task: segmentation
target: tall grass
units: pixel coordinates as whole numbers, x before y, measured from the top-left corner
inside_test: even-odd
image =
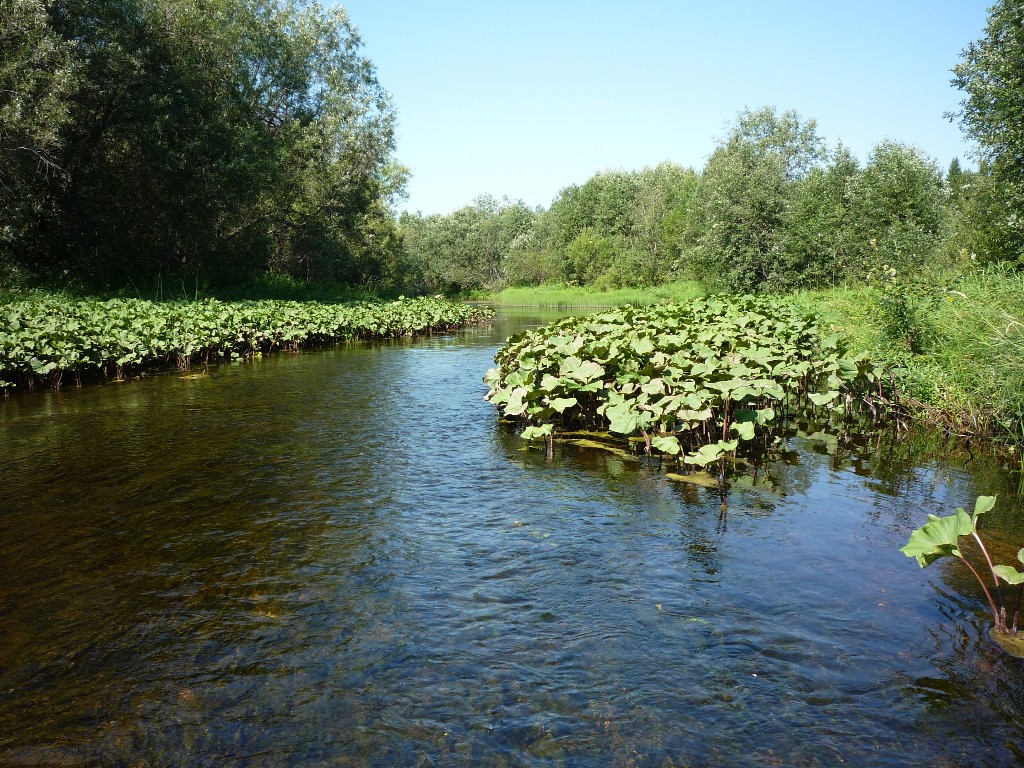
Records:
[[[975,426],[1024,440],[1024,293],[1024,274],[991,268],[964,277],[948,288],[944,300],[939,302],[933,317],[934,339],[925,356],[929,370],[922,373],[936,383],[935,395],[939,406],[960,411],[968,429]]]
[[[926,415],[962,435],[990,435],[1017,443],[1024,442],[1024,275],[1007,269],[987,268],[906,286],[906,291],[920,291],[915,300],[927,310],[913,318],[895,318],[885,312],[886,293],[892,294],[892,288],[860,287],[801,293],[792,298],[803,307],[816,312],[827,322],[849,334],[857,345],[866,349],[892,369],[904,399]],[[923,339],[917,351],[895,341],[902,334]],[[917,324],[915,328],[892,327],[899,322]]]
[[[678,281],[648,288],[625,288],[610,290],[601,290],[585,286],[545,285],[533,287],[510,287],[496,293],[478,295],[473,298],[490,302],[503,306],[525,306],[569,309],[577,307],[607,307],[628,304],[639,306],[670,302],[685,302],[704,295],[706,291],[699,281]]]

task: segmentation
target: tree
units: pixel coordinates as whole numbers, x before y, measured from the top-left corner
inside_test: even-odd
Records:
[[[446,216],[436,215],[428,216],[403,214],[399,223],[408,262],[420,264],[426,286],[432,290],[453,291],[500,285],[505,282],[509,258],[514,259],[531,245],[536,213],[522,202],[482,195],[477,197],[471,205],[465,206]]]
[[[851,209],[849,193],[852,181],[857,177],[859,170],[856,158],[842,145],[836,148],[827,167],[815,167],[802,179],[796,182],[784,218],[783,242],[781,247],[779,272],[784,275],[788,288],[809,288],[838,285],[853,273],[859,272],[859,265],[850,241],[849,232]]]
[[[67,96],[75,87],[77,72],[72,60],[71,47],[50,29],[46,7],[42,0],[0,0],[0,119],[0,240],[0,267],[6,261],[11,266],[14,251],[31,249],[32,222],[53,215],[48,206],[47,189],[60,189],[66,179],[61,157],[62,133],[69,119]]]
[[[673,246],[673,238],[665,234],[675,226],[669,219],[684,217],[697,186],[698,176],[692,169],[665,162],[651,168],[645,168],[637,174],[637,189],[630,211],[630,231],[627,251],[615,260],[616,281],[621,285],[636,286],[657,284],[670,278],[678,254]]]
[[[850,179],[847,192],[851,209],[849,244],[852,256],[861,266],[861,273],[870,268],[876,259],[885,265],[913,272],[928,264],[934,255],[948,219],[947,196],[941,172],[935,162],[915,148],[885,140],[874,148],[863,171]]]
[[[1003,187],[997,180],[983,160],[978,171],[963,171],[957,176],[950,174],[947,178],[952,214],[952,244],[959,254],[981,264],[1018,259],[1020,254],[1005,225],[1014,215]]]
[[[794,181],[804,177],[814,168],[828,159],[824,140],[817,135],[817,125],[814,119],[803,121],[795,110],[788,110],[779,115],[774,107],[766,106],[752,112],[748,109],[741,111],[726,141],[726,145],[742,145],[750,149],[759,158],[773,158],[782,165],[787,181]]]
[[[987,206],[997,218],[991,224],[1001,234],[997,243],[987,238],[989,247],[995,252],[985,256],[993,258],[1024,260],[1024,66],[1024,3],[1019,0],[999,0],[990,9],[984,38],[969,44],[962,54],[962,62],[954,67],[952,83],[966,94],[959,111],[951,115],[951,119],[959,118],[964,132],[978,143],[980,158],[1004,201],[1000,206]]]
[[[374,275],[373,255],[378,252],[382,207],[403,185],[406,172],[392,161],[394,114],[344,10],[301,0],[0,0],[12,7],[17,24],[4,24],[0,87],[16,95],[0,116],[0,182],[12,190],[16,182],[32,205],[4,215],[0,230],[25,232],[11,247],[16,257],[39,273],[64,274],[95,284],[122,284],[167,272],[232,283],[269,267],[306,278],[361,280]],[[27,163],[25,157],[44,158],[46,163]]]
[[[696,173],[668,162],[638,171],[605,171],[596,174],[580,186],[574,185],[563,189],[538,224],[537,239],[538,252],[549,254],[559,262],[562,279],[571,282],[591,283],[600,280],[607,287],[626,285],[646,285],[661,282],[669,276],[675,262],[672,243],[667,243],[663,233],[663,225],[667,217],[688,200],[696,183]],[[587,261],[588,252],[595,261]]]
[[[815,120],[803,121],[796,112],[790,111],[778,115],[772,106],[753,111],[742,111],[732,128],[712,154],[703,173],[688,231],[681,248],[684,264],[700,278],[729,290],[742,292],[782,290],[792,285],[794,277],[784,258],[786,211],[797,184],[827,158],[823,140],[817,137]]]

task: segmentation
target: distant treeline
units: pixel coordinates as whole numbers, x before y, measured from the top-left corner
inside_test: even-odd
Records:
[[[815,121],[769,107],[741,113],[700,172],[668,163],[638,171],[608,171],[562,190],[547,210],[485,196],[447,216],[402,215],[400,226],[409,263],[417,265],[426,284],[441,291],[556,282],[607,287],[648,286],[674,279],[696,278],[716,288],[733,291],[771,292],[836,285],[864,279],[872,270],[912,271],[964,258],[985,262],[1017,259],[1020,252],[1013,230],[1004,225],[1010,214],[987,167],[971,172],[954,160],[946,171],[914,147],[890,141],[879,143],[863,165],[842,145],[829,149],[817,132]]]
[[[741,113],[700,171],[667,163],[639,171],[608,171],[561,191],[546,210],[484,196],[449,215],[393,214],[409,173],[394,160],[394,110],[343,8],[308,0],[0,0],[0,289],[40,284],[133,289],[150,296],[158,286],[238,286],[263,279],[359,286],[380,292],[450,292],[554,282],[611,287],[647,286],[679,278],[698,279],[717,289],[763,292],[832,285],[862,279],[873,271],[909,270],[963,259],[1018,263],[1024,244],[1024,153],[1024,1],[1002,0],[991,9],[986,38],[966,48],[953,82],[967,94],[957,118],[980,146],[980,170],[964,170],[956,161],[945,171],[911,145],[882,141],[862,164],[843,146],[828,147],[813,121],[769,107]]]

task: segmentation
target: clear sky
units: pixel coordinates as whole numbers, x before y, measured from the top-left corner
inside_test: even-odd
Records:
[[[963,47],[983,34],[989,0],[719,1],[491,0],[349,0],[343,3],[364,41],[363,53],[375,63],[381,84],[392,94],[399,121],[397,157],[412,170],[408,199],[398,207],[427,214],[450,212],[483,193],[547,207],[562,187],[582,183],[602,169],[638,170],[667,160],[701,169],[727,125],[741,109],[770,105],[818,120],[818,131],[832,146],[840,140],[864,161],[873,146],[886,138],[917,146],[945,168],[954,156],[965,160],[972,147],[942,113],[957,109],[961,95],[949,82]]]

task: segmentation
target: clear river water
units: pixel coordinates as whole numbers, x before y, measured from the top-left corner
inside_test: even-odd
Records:
[[[983,524],[1003,553],[1024,545],[1018,475],[982,456],[945,448],[929,433],[841,441],[795,436],[751,487],[734,487],[724,514],[717,490],[671,481],[660,467],[599,451],[558,445],[551,461],[498,422],[481,379],[501,341],[515,329],[553,319],[554,314],[504,311],[491,328],[394,344],[354,345],[210,368],[208,377],[182,378],[176,371],[129,383],[17,395],[0,404],[0,766],[1024,766],[1024,661],[1007,656],[989,640],[987,607],[967,572],[946,561],[923,570],[899,551],[913,528],[987,493],[1001,496]]]

